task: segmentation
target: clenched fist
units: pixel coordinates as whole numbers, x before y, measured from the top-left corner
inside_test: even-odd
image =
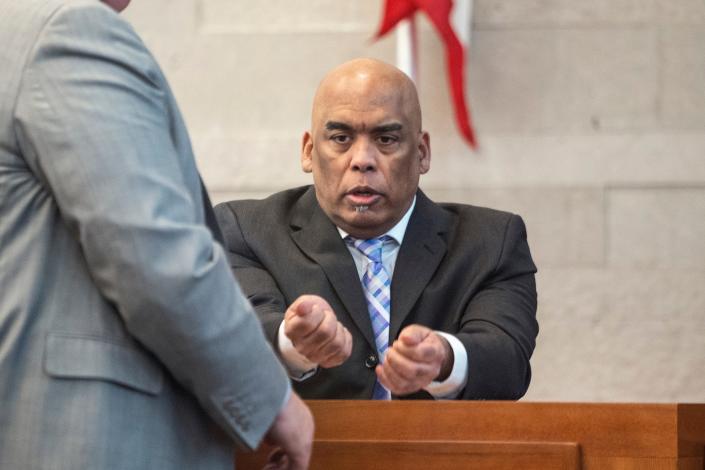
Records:
[[[377,366],[376,371],[379,381],[395,395],[405,395],[419,391],[435,380],[442,381],[448,377],[452,369],[454,358],[453,351],[447,340],[430,329],[420,325],[414,324],[408,326],[401,331],[397,340],[392,344],[388,350],[383,363]]]
[[[352,349],[352,337],[350,333],[339,321],[327,301],[317,295],[304,295],[295,300],[285,313],[284,324],[284,333],[292,342],[296,350],[310,361],[316,363],[321,367],[328,368],[340,365],[350,356]]]

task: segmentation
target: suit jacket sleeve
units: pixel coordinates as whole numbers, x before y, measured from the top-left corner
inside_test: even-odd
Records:
[[[286,375],[263,336],[258,320],[233,279],[224,253],[203,224],[203,210],[193,158],[179,158],[174,147],[174,139],[187,139],[163,75],[131,27],[100,2],[86,1],[59,8],[47,23],[27,63],[15,113],[17,135],[29,165],[55,199],[58,212],[80,242],[90,272],[104,296],[115,304],[129,332],[154,354],[232,437],[248,447],[255,447],[276,416],[290,387]]]
[[[531,377],[529,360],[533,351],[538,327],[535,317],[537,298],[534,276],[536,269],[529,251],[524,223],[519,216],[512,215],[507,222],[494,268],[467,306],[461,320],[457,336],[464,344],[468,353],[468,382],[462,397],[466,399],[480,398],[487,399],[518,399],[526,393]]]
[[[250,293],[248,299],[256,310],[261,321],[268,339],[274,347],[278,348],[278,331],[287,307],[286,301],[273,277],[260,263],[248,245],[235,213],[227,204],[220,204],[215,207],[215,214],[226,241],[226,250],[230,265],[244,291]]]

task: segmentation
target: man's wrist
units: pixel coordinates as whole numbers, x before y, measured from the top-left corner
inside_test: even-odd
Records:
[[[468,370],[468,354],[462,342],[456,337],[447,333],[436,331],[435,333],[442,337],[448,342],[453,352],[453,357],[452,370],[449,376],[443,381],[434,381],[423,388],[436,399],[455,399],[465,387],[467,382]]]
[[[285,322],[283,320],[278,331],[278,348],[283,362],[291,378],[296,381],[302,381],[312,376],[318,368],[318,364],[310,361],[296,350],[291,340],[286,335],[284,331]]]
[[[437,382],[442,382],[446,380],[450,375],[453,369],[454,361],[454,354],[452,348],[446,338],[441,335],[437,335],[440,340],[443,347],[444,354],[443,359],[440,370],[438,376],[433,380]]]

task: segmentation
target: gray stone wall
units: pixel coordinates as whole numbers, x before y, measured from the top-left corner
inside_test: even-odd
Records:
[[[471,51],[468,58],[468,92],[481,148],[472,154],[457,137],[447,92],[442,45],[425,19],[420,22],[420,87],[425,127],[432,133],[432,171],[422,179],[422,188],[435,199],[491,206],[520,213],[527,223],[530,244],[540,271],[538,276],[540,336],[533,360],[534,377],[526,400],[615,401],[705,401],[705,0],[475,0]],[[352,57],[372,56],[394,63],[394,37],[372,43],[370,39],[380,18],[382,0],[346,2],[327,0],[136,0],[125,13],[159,60],[173,87],[189,127],[200,168],[215,200],[261,196],[311,180],[298,167],[300,136],[308,126],[310,103],[317,83],[328,69]]]

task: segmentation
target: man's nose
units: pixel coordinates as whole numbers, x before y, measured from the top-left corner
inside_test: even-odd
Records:
[[[351,161],[351,168],[356,171],[366,172],[371,171],[375,171],[377,167],[377,150],[373,144],[367,138],[359,138],[350,150],[352,152]]]

